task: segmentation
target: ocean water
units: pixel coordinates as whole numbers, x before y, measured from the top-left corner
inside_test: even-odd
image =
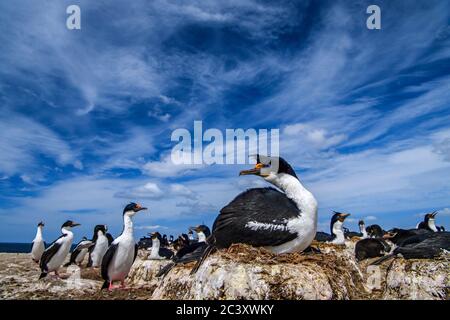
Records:
[[[0,253],[30,253],[31,251],[31,247],[32,247],[31,243],[0,243]],[[77,245],[72,245],[71,252],[73,248]]]
[[[31,244],[29,243],[0,243],[0,252],[5,253],[29,253],[31,250]]]

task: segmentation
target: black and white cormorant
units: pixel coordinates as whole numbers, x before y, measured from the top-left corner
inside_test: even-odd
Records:
[[[189,245],[191,243],[187,234],[183,233],[184,234],[179,235],[177,239],[174,241],[173,246],[176,251],[177,251],[184,247]]]
[[[106,225],[96,225],[94,229],[94,233],[93,235],[92,242],[95,244],[89,248],[89,257],[87,267],[92,267],[96,268],[101,266],[102,261],[103,257],[107,250],[109,246],[109,241],[106,235],[107,227]]]
[[[61,227],[62,235],[57,239],[46,249],[42,255],[40,262],[41,274],[39,279],[46,277],[49,272],[55,272],[55,275],[58,276],[58,270],[62,265],[67,255],[70,251],[74,235],[73,236],[72,228],[80,225],[68,219]]]
[[[188,237],[189,241],[194,242],[197,240],[194,238],[194,234],[192,230],[189,230],[187,236],[188,234]]]
[[[345,244],[345,239],[343,227],[344,220],[351,214],[336,212],[335,210],[330,222],[330,229],[331,235],[323,232],[318,232],[315,237],[315,240],[321,242],[328,242],[334,244],[341,245]]]
[[[169,240],[168,242],[167,236],[168,235],[164,234],[161,239],[160,242],[161,242],[161,246],[163,247],[167,247],[169,244]]]
[[[158,272],[156,276],[159,277],[166,275],[170,270],[178,264],[183,264],[199,260],[208,246],[206,242],[207,237],[209,237],[211,233],[209,228],[205,225],[199,225],[190,229],[197,233],[198,237],[198,242],[190,242],[186,234],[184,234],[178,238],[179,249],[175,255],[172,259],[172,263],[165,266]]]
[[[104,283],[102,289],[108,288],[113,290],[113,281],[120,281],[123,288],[124,286],[124,282],[138,253],[138,246],[135,242],[134,235],[133,223],[132,219],[136,213],[142,210],[146,210],[147,209],[136,203],[130,203],[123,209],[123,222],[124,226],[121,235],[114,240],[103,257],[101,268],[101,273]]]
[[[386,233],[379,225],[375,224],[368,226],[366,229],[368,237],[373,238],[382,238],[385,233]]]
[[[264,247],[274,253],[279,254],[293,252],[300,252],[309,247],[316,233],[317,223],[317,202],[313,194],[302,185],[292,167],[282,157],[270,157],[257,155],[256,164],[253,169],[241,171],[239,175],[257,175],[280,189],[282,191],[272,188],[258,188],[250,189],[240,194],[221,210],[214,223],[212,233],[207,241],[210,246],[192,272],[195,272],[206,256],[215,248],[227,248],[235,243],[243,243],[258,247]]]
[[[108,247],[111,245],[114,240],[113,236],[109,233],[106,233],[105,237],[106,236],[108,240]]]
[[[150,250],[150,254],[147,258],[151,260],[156,260],[171,259],[174,255],[173,251],[165,247],[161,246],[161,242],[163,241],[163,238],[159,232],[154,232],[149,235],[151,235],[152,243],[152,247],[148,250]]]
[[[434,211],[434,212],[426,214],[423,221],[418,224],[417,229],[425,229],[434,232],[438,232],[445,231],[445,228],[442,226],[436,226],[435,220],[436,214],[437,216],[437,211]]]
[[[381,263],[396,256],[400,256],[406,259],[432,259],[437,257],[441,254],[443,250],[450,251],[450,232],[426,232],[409,238],[402,242],[400,246],[396,247],[391,254],[381,258],[371,264],[376,265]]]
[[[388,240],[397,246],[401,246],[411,238],[421,235],[430,233],[433,232],[427,229],[406,229],[394,228],[387,231],[387,232],[383,237],[383,238]]]
[[[358,221],[358,225],[360,232],[354,232],[348,231],[344,232],[346,238],[358,237],[363,239],[368,238],[367,232],[365,226],[365,224],[363,220]]]
[[[85,257],[88,252],[90,247],[94,245],[93,241],[89,240],[85,237],[83,237],[81,241],[77,244],[73,251],[72,251],[69,262],[64,265],[66,267],[72,264],[74,264],[80,266],[84,260]]]
[[[43,226],[44,228],[44,224],[42,221],[38,223],[37,228],[36,236],[32,242],[31,256],[33,261],[37,263],[39,263],[40,260],[42,255],[45,250],[45,242],[43,238],[42,232]]]
[[[391,247],[385,239],[381,238],[365,238],[358,241],[355,246],[355,256],[357,261],[361,261],[365,259],[379,257],[383,256],[391,251]]]
[[[169,237],[169,244],[170,246],[173,245],[174,241],[174,237],[175,236],[171,235]]]

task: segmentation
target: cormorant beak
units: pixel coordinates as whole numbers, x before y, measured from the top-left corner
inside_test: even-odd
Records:
[[[261,163],[257,163],[253,169],[245,170],[240,171],[239,175],[260,175],[261,171],[261,168],[265,167],[263,166],[265,165]]]
[[[384,239],[390,239],[396,236],[398,234],[394,232],[389,232],[385,234],[381,237]]]
[[[349,216],[351,215],[347,213],[342,213],[341,215],[340,213],[339,220],[342,222]]]
[[[82,224],[76,223],[72,223],[71,226],[72,227],[80,226]]]
[[[434,219],[435,217],[436,216],[438,212],[436,211],[432,213],[431,214],[431,215]]]
[[[147,208],[145,207],[143,207],[139,204],[137,204],[134,210],[136,212],[138,212],[142,210],[147,210]]]

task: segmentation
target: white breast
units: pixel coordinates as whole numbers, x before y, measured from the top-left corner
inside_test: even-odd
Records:
[[[33,244],[31,254],[33,260],[35,261],[39,261],[45,249],[45,245],[43,240],[41,239],[35,239],[33,242]]]
[[[306,249],[310,245],[314,238],[316,233],[317,227],[317,220],[306,217],[300,216],[300,217],[292,219],[288,221],[287,226],[290,231],[298,234],[297,238],[281,245],[275,246],[265,247],[274,253],[278,254],[294,252],[300,252]]]
[[[108,267],[108,273],[110,281],[120,281],[124,280],[127,276],[132,266],[134,257],[135,245],[134,239],[131,237],[125,237],[121,236],[114,241],[114,243],[118,243],[118,246],[114,255]]]
[[[107,237],[102,234],[100,235],[99,235],[94,248],[91,254],[92,264],[93,267],[100,267],[101,265],[102,259],[108,248],[108,241]]]
[[[287,197],[294,201],[299,210],[299,216],[287,221],[287,228],[293,233],[297,233],[297,238],[278,246],[266,247],[268,249],[277,254],[293,252],[299,252],[305,250],[312,242],[315,236],[317,228],[317,201],[311,192],[310,192],[302,185],[298,179],[290,175],[281,173],[273,177],[267,178],[265,179],[284,191]]]
[[[66,237],[61,238],[56,242],[62,245],[61,246],[57,252],[54,255],[47,264],[47,267],[49,272],[57,270],[60,268],[67,256],[70,251],[73,239],[73,234],[71,233],[64,236]]]

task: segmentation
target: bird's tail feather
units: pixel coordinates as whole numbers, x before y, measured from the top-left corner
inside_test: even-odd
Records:
[[[371,265],[378,265],[384,262],[385,261],[389,260],[395,257],[395,254],[389,254],[387,255],[382,257],[378,259],[371,263]]]
[[[47,276],[48,273],[46,272],[42,272],[40,275],[39,280]]]
[[[166,276],[175,265],[175,263],[171,262],[173,263],[170,263],[163,267],[156,275],[156,277],[162,277]]]
[[[63,265],[63,267],[67,267],[71,265],[73,263],[70,261],[68,262],[67,263]]]
[[[205,250],[193,268],[190,273],[191,275],[196,273],[202,264],[210,254],[214,252],[216,249],[216,247],[211,245],[209,245]]]

